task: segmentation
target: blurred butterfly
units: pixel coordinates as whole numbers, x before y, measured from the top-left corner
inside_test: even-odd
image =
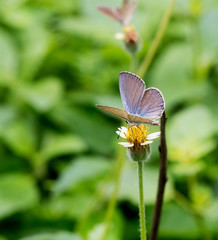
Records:
[[[162,93],[156,88],[149,88],[145,90],[145,84],[143,80],[138,76],[132,73],[128,72],[121,72],[119,76],[119,85],[122,102],[125,110],[114,107],[101,105],[96,105],[101,109],[116,116],[121,118],[130,123],[134,125],[147,124],[155,125],[159,125],[157,119],[161,118],[162,115],[165,108],[165,102]]]
[[[127,0],[123,0],[123,4],[121,8],[111,8],[103,6],[101,6],[97,7],[98,10],[104,14],[110,17],[116,21],[120,22],[123,26],[125,26],[129,24],[133,16],[136,6],[136,1]]]

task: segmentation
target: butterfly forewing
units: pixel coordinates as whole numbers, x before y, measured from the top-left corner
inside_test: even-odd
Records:
[[[135,114],[141,100],[143,96],[145,89],[145,85],[143,81],[136,75],[128,72],[121,72],[119,76],[119,85],[122,102],[125,109],[127,111],[131,114]]]
[[[125,120],[128,121],[128,115],[126,111],[122,109],[117,108],[109,106],[101,105],[96,105],[96,106],[105,111],[112,114]]]
[[[104,14],[108,16],[121,23],[121,25],[123,21],[122,18],[120,11],[120,10],[119,8],[113,9],[112,9],[108,7],[100,6],[96,8],[98,9],[98,10]]]
[[[146,90],[145,89],[144,95],[141,100],[139,104],[137,109],[136,114],[143,118],[150,119],[155,119],[160,118],[164,110],[165,106],[165,102],[162,94],[158,89],[154,88],[150,88]]]

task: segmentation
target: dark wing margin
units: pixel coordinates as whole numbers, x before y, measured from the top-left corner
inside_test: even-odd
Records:
[[[129,72],[121,72],[119,76],[119,85],[122,102],[125,110],[129,112],[131,114],[135,114],[139,104],[142,98],[145,91],[145,84],[143,80],[141,78],[134,74]]]
[[[161,117],[163,112],[165,108],[165,103],[164,98],[161,92],[156,88],[147,88],[149,89],[145,90],[144,95],[140,102],[137,109],[136,114],[141,117],[152,120],[157,119]]]
[[[114,107],[102,105],[95,105],[102,110],[103,110],[111,114],[121,118],[127,121],[128,121],[128,115],[126,111],[125,110]]]

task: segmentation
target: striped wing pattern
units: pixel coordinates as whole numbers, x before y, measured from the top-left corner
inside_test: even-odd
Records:
[[[139,104],[136,114],[144,118],[153,120],[161,117],[163,112],[165,108],[165,104],[164,99],[162,94],[158,89],[154,88],[148,88],[144,93],[144,95]]]
[[[136,75],[128,72],[121,72],[119,76],[119,85],[122,102],[125,110],[131,114],[136,114],[136,111],[141,100],[143,96],[145,89],[145,85],[143,81]]]
[[[158,89],[154,88],[149,88],[145,91],[145,83],[141,78],[134,74],[127,72],[121,72],[119,78],[119,84],[121,97],[123,105],[125,110],[113,107],[101,105],[96,105],[101,109],[105,111],[123,119],[135,125],[143,124],[160,125],[156,119],[161,117],[165,108],[165,102],[162,93]]]

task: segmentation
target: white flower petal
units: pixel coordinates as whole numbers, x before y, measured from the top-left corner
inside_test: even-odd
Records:
[[[126,127],[122,126],[121,125],[121,129],[120,127],[121,131],[122,131],[126,133],[127,133],[128,129]]]
[[[122,40],[126,39],[125,38],[125,35],[122,33],[116,33],[115,35],[115,39]]]
[[[121,137],[124,138],[126,138],[126,137],[125,133],[126,135],[128,130],[127,128],[122,126],[122,127],[117,129],[120,130],[115,132]]]
[[[124,133],[120,131],[116,131],[116,132],[120,137],[125,138],[126,138],[125,134]]]
[[[152,143],[154,141],[146,141],[143,143],[140,144],[142,145],[147,145]]]
[[[125,147],[133,147],[134,146],[133,142],[132,144],[128,142],[119,142],[117,143]]]
[[[148,137],[147,135],[146,139],[151,140],[159,137],[160,136],[160,132],[156,132],[154,133],[148,134]]]

